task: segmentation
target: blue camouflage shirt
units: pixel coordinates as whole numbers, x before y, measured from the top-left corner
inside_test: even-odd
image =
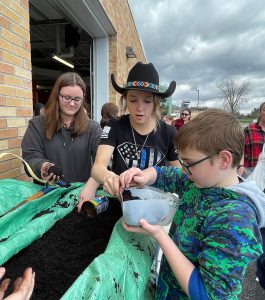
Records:
[[[171,238],[182,252],[196,267],[191,276],[189,287],[190,298],[184,293],[165,258],[162,259],[156,294],[156,299],[210,299],[219,300],[224,299],[228,300],[237,299],[242,289],[242,280],[247,268],[262,252],[259,229],[257,223],[257,209],[250,199],[246,195],[236,193],[226,188],[197,188],[180,169],[172,167],[156,167],[157,179],[154,186],[168,192],[178,193],[181,199],[180,205],[174,217],[169,233]]]

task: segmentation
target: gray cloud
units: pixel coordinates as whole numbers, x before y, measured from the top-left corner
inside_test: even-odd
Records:
[[[265,7],[263,1],[255,0],[225,0],[221,1],[209,0],[192,0],[188,1],[180,0],[128,0],[134,17],[138,32],[143,42],[148,61],[154,63],[160,75],[161,82],[167,84],[173,79],[177,81],[177,89],[172,99],[178,105],[182,99],[190,99],[194,106],[197,100],[196,89],[200,89],[200,104],[220,107],[220,101],[216,84],[222,80],[231,78],[237,81],[248,80],[251,85],[248,104],[242,106],[242,111],[251,110],[259,105],[265,98],[265,87],[264,83],[265,71]]]

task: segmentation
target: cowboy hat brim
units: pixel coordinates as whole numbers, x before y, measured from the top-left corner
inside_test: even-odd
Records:
[[[128,90],[139,90],[144,91],[151,92],[161,97],[162,99],[170,97],[174,92],[176,88],[176,82],[174,81],[172,81],[166,91],[162,92],[157,91],[143,86],[132,86],[120,87],[116,82],[114,74],[111,74],[111,80],[113,87],[118,93],[123,94]]]

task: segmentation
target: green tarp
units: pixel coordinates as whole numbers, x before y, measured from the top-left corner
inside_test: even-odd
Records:
[[[149,237],[137,234],[126,232],[118,221],[113,230],[108,246],[104,253],[97,257],[77,279],[61,299],[65,300],[92,299],[142,299],[147,300],[153,298],[152,291],[147,288],[155,246],[153,242]],[[73,210],[78,202],[78,196],[83,185],[79,183],[75,183],[69,188],[56,188],[40,198],[27,203],[6,215],[0,218],[0,265],[2,265],[18,252],[39,238],[57,222]],[[10,179],[0,180],[0,216],[28,197],[39,191],[42,187],[33,183],[20,181]]]

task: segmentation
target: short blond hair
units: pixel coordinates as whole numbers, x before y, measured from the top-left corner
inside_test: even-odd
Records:
[[[243,128],[238,120],[233,114],[217,109],[211,109],[200,113],[189,122],[182,127],[177,133],[175,141],[175,144],[178,151],[184,151],[188,148],[195,149],[202,152],[207,155],[214,155],[223,150],[231,150],[233,161],[232,167],[235,167],[239,165],[244,152],[244,137]]]

